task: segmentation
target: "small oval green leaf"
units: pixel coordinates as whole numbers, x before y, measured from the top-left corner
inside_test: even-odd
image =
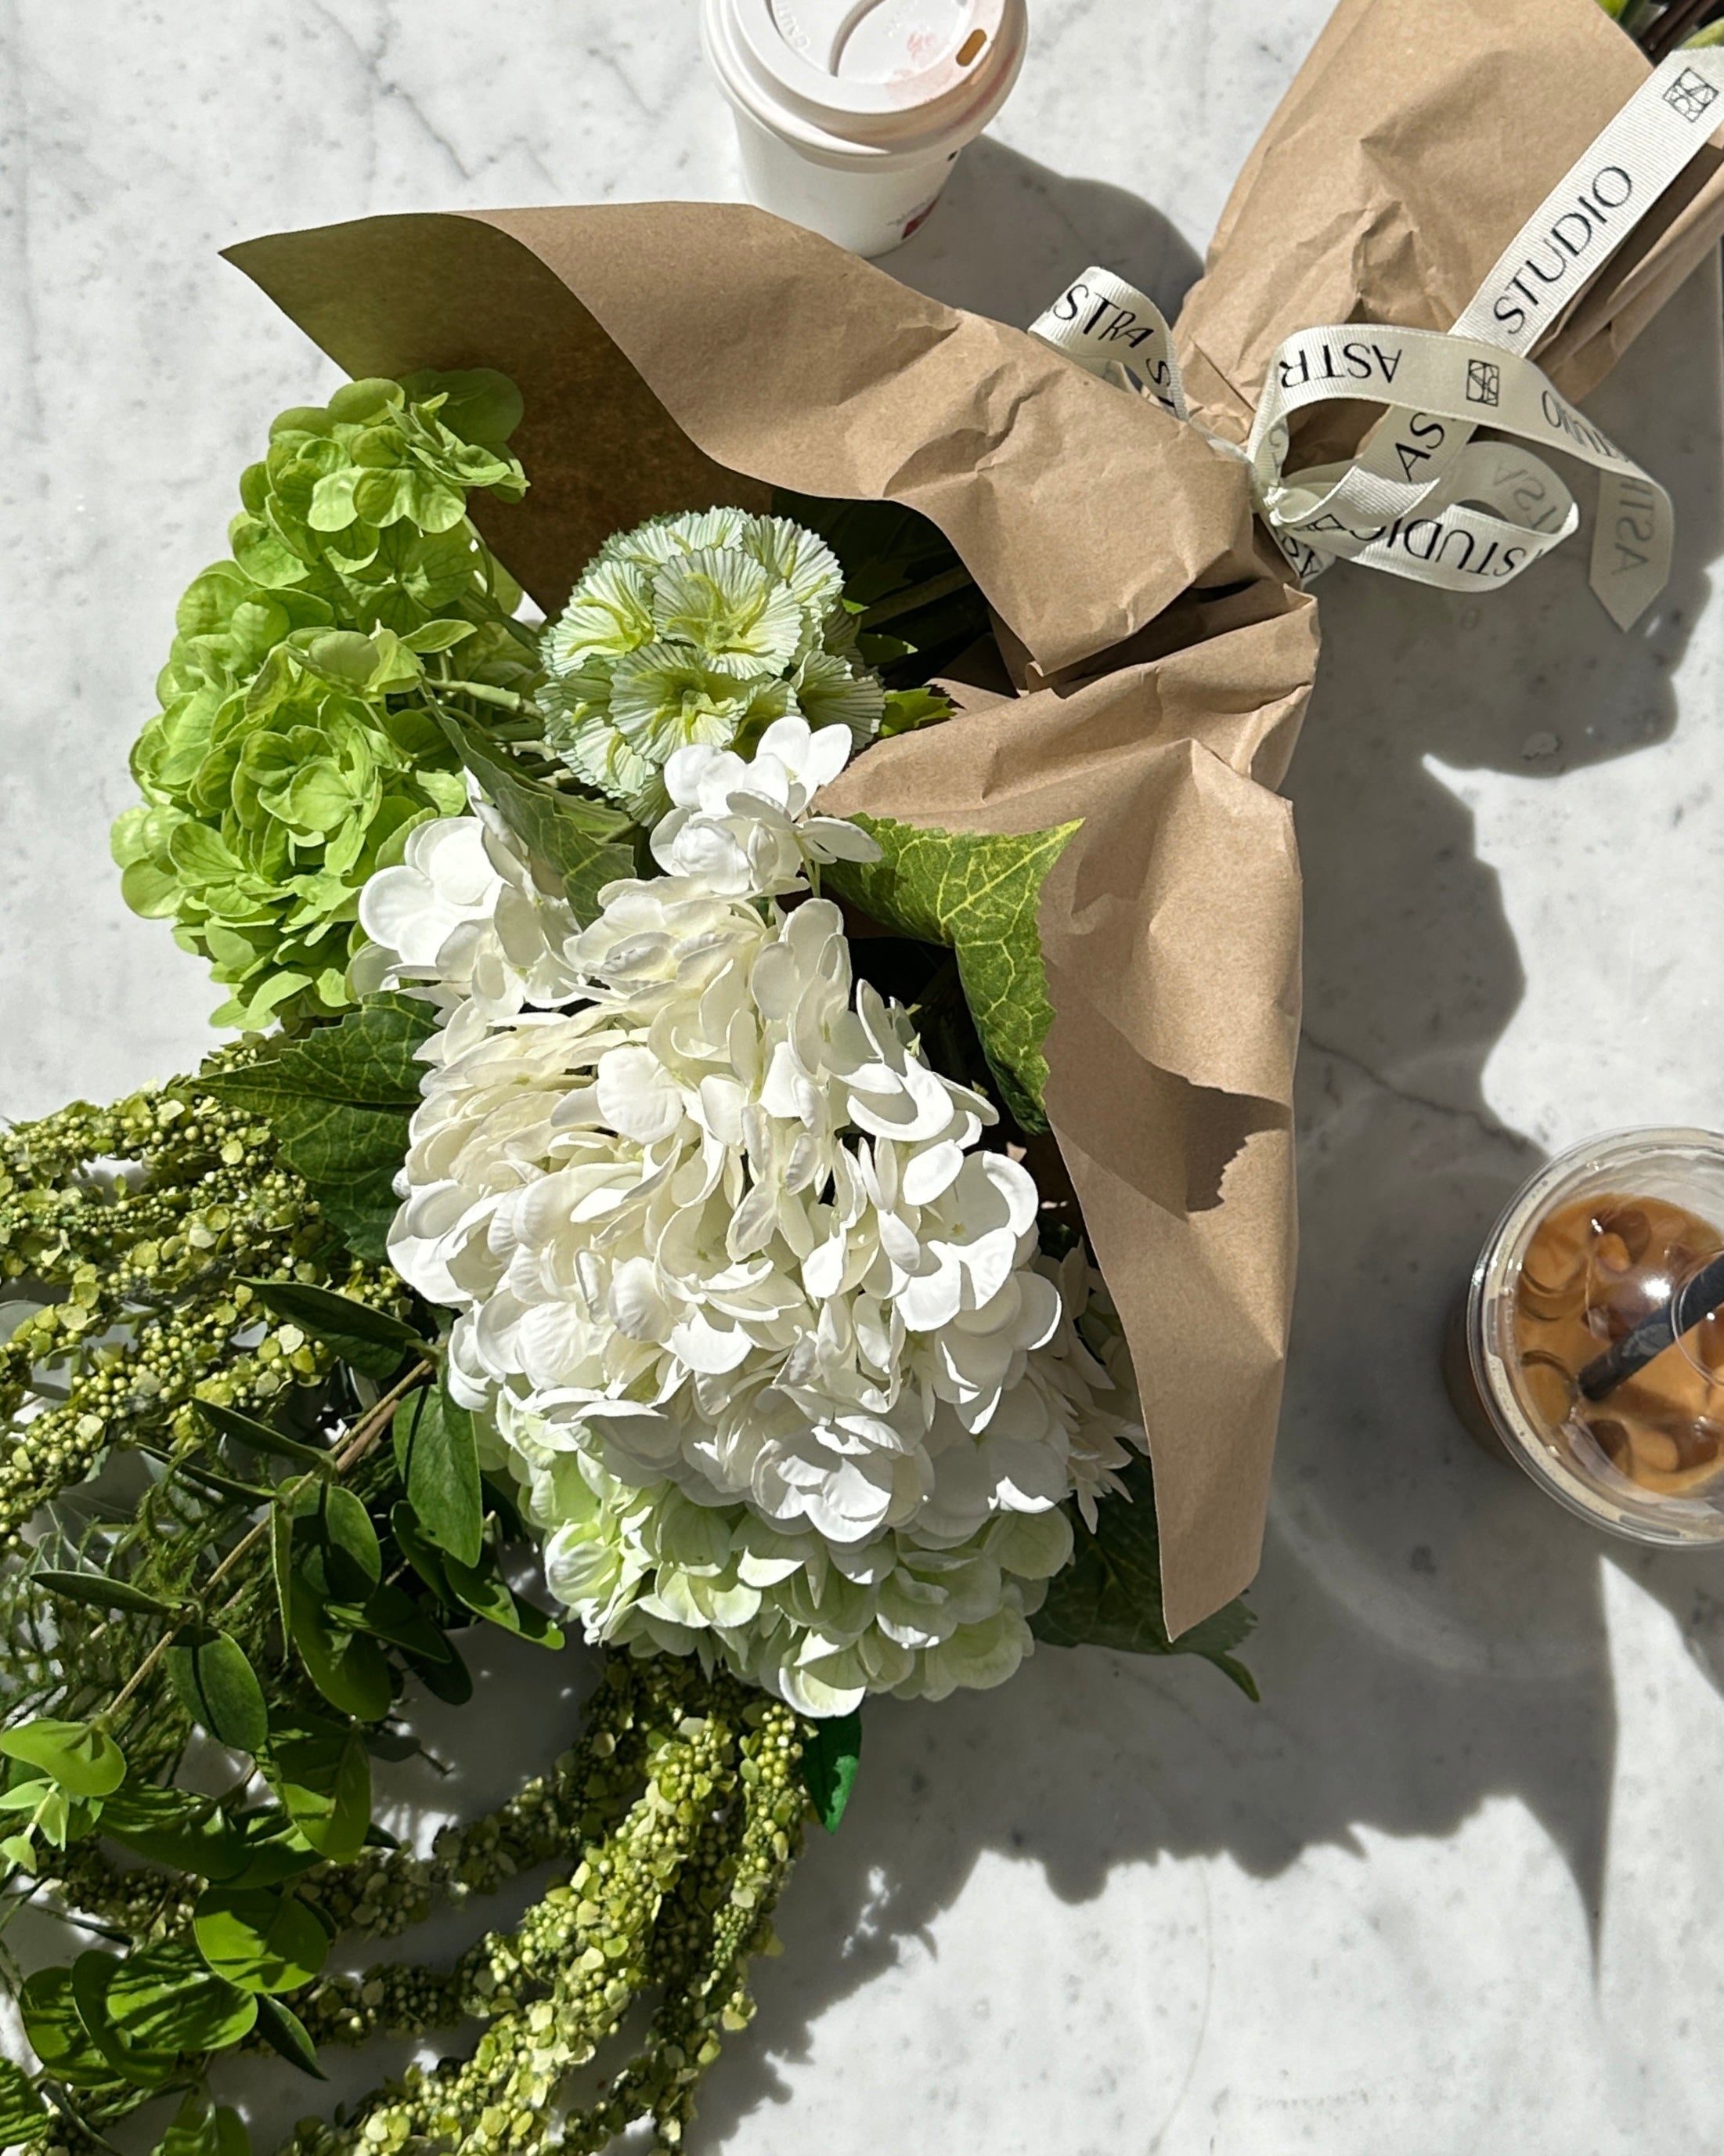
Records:
[[[64,1599],[95,1607],[170,1619],[177,1614],[177,1605],[126,1583],[101,1574],[46,1569],[33,1575],[37,1583]]]
[[[302,2022],[280,1999],[266,1994],[258,1994],[257,2034],[282,2056],[316,2079],[326,2080],[319,2063],[316,2047]]]
[[[407,1357],[430,1357],[428,1345],[399,1320],[332,1291],[301,1283],[253,1280],[246,1283],[267,1308],[319,1340],[359,1372],[381,1379],[393,1376]]]
[[[408,1501],[427,1537],[469,1567],[479,1563],[484,1533],[483,1495],[473,1418],[439,1386],[424,1388],[402,1402],[392,1426],[395,1455]]]
[[[230,1635],[206,1627],[182,1638],[169,1649],[166,1659],[171,1682],[182,1705],[201,1727],[218,1743],[244,1753],[256,1754],[268,1742],[269,1717],[262,1686],[243,1650]]]
[[[0,2148],[28,2148],[44,2138],[52,2122],[51,2113],[22,2067],[11,2060],[0,2058]]]
[[[101,1798],[111,1794],[125,1779],[126,1768],[124,1755],[112,1738],[93,1725],[44,1718],[0,1734],[0,1753],[39,1769],[75,1799]]]
[[[45,2071],[74,2087],[100,2087],[122,2082],[84,2026],[74,1994],[71,1969],[59,1965],[37,1970],[23,1982],[18,1998],[26,2036]]]
[[[328,1475],[334,1471],[331,1455],[315,1446],[288,1436],[235,1410],[213,1403],[198,1402],[198,1410],[216,1433],[243,1443],[249,1448]]]
[[[485,1553],[480,1565],[469,1568],[445,1553],[443,1568],[458,1599],[478,1615],[525,1640],[555,1651],[565,1644],[562,1632],[543,1610],[515,1594],[502,1577],[489,1552]]]
[[[333,1861],[350,1861],[364,1845],[371,1822],[371,1772],[368,1755],[359,1731],[328,1727],[274,1734],[266,1772],[300,1833],[319,1854]]]
[[[247,1993],[292,1991],[311,1981],[322,1967],[331,1945],[328,1935],[307,1903],[275,1889],[214,1888],[200,1898],[194,1912],[193,1928],[198,1947],[213,1973]]]

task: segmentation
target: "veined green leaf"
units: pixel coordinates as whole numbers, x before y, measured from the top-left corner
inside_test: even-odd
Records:
[[[289,1167],[300,1173],[349,1250],[372,1265],[383,1262],[394,1206],[394,1178],[408,1151],[408,1127],[425,1069],[413,1053],[435,1027],[435,1011],[414,996],[371,996],[337,1026],[322,1026],[266,1060],[221,1076],[217,1090],[266,1117]]]
[[[835,1832],[845,1812],[858,1771],[862,1734],[861,1714],[859,1708],[848,1714],[817,1722],[811,1737],[804,1742],[801,1763],[803,1779],[818,1815],[828,1832]]]
[[[637,865],[633,841],[636,828],[623,811],[589,797],[562,793],[531,778],[500,754],[479,730],[452,713],[439,709],[439,721],[467,769],[476,778],[541,874],[561,884],[578,920],[585,923],[597,917],[599,891],[608,882],[635,875]]]
[[[152,2053],[127,2042],[113,2025],[105,1999],[110,1982],[123,1966],[118,1955],[107,1950],[92,1949],[77,1956],[70,1969],[72,1997],[85,2031],[116,2076],[146,2089],[158,2087],[170,2076],[177,2060],[174,2052]]]
[[[417,1106],[424,1068],[414,1053],[436,1027],[436,1013],[425,1001],[403,994],[387,993],[372,996],[336,1024],[321,1027],[254,1063],[213,1075],[202,1081],[203,1087],[225,1099],[253,1108],[273,1122],[284,1107],[295,1102],[342,1103],[362,1106],[410,1108]]]
[[[1255,1679],[1232,1653],[1255,1626],[1255,1616],[1239,1598],[1202,1623],[1170,1641],[1164,1627],[1152,1478],[1148,1461],[1139,1457],[1120,1472],[1126,1493],[1101,1499],[1094,1535],[1074,1517],[1075,1555],[1050,1583],[1046,1599],[1029,1623],[1037,1639],[1054,1646],[1098,1645],[1125,1652],[1161,1655],[1195,1654],[1210,1661],[1254,1702],[1260,1698]]]
[[[1014,836],[952,832],[860,814],[854,819],[880,844],[881,860],[870,864],[838,862],[822,871],[824,887],[849,900],[891,932],[952,948],[975,1030],[1008,1108],[1025,1131],[1048,1128],[1043,1101],[1049,1069],[1041,1050],[1054,1015],[1047,989],[1038,917],[1043,882],[1079,827],[1078,822]]]
[[[154,2075],[156,2061],[230,2049],[249,2034],[256,2018],[254,1999],[209,1970],[192,1945],[178,1940],[163,1942],[128,1955],[102,1979],[102,2001],[112,2032],[132,2061],[142,2061],[144,2071]]]
[[[73,1989],[72,1970],[62,1965],[39,1969],[25,1979],[18,1998],[26,2036],[44,2069],[54,2077],[77,2089],[125,2084],[89,2033],[79,2012]]]
[[[246,1859],[246,1843],[242,1831],[208,1799],[169,1789],[128,1782],[104,1801],[100,1831],[155,1864],[217,1881],[238,1875]]]

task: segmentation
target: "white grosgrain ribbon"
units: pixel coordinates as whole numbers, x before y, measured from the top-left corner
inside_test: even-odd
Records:
[[[1516,235],[1448,332],[1354,324],[1311,328],[1284,341],[1275,354],[1246,444],[1217,444],[1249,463],[1259,513],[1302,582],[1340,557],[1449,590],[1485,590],[1506,584],[1571,535],[1580,520],[1572,494],[1538,451],[1561,451],[1602,473],[1590,568],[1591,587],[1619,625],[1628,629],[1663,589],[1670,569],[1673,521],[1669,495],[1559,393],[1526,354],[1553,330],[1597,270],[1708,141],[1724,85],[1724,48],[1676,53],[1660,65]],[[1032,332],[1101,378],[1148,398],[1183,421],[1189,416],[1168,325],[1151,300],[1107,271],[1091,267],[1033,326]],[[1292,418],[1306,408],[1338,400],[1380,403],[1388,408],[1352,459],[1285,474]],[[1513,440],[1476,441],[1480,425]]]

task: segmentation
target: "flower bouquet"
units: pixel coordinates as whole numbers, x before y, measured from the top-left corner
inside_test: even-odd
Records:
[[[405,2073],[296,2131],[298,2152],[600,2150],[636,2123],[680,2147],[810,1821],[837,1828],[857,1775],[867,1700],[1000,1685],[1036,1645],[1204,1656],[1239,1686],[1291,1286],[1290,1080],[1297,1023],[1297,876],[1280,779],[1315,667],[1314,608],[1255,516],[1242,436],[1280,341],[1318,321],[1447,324],[1521,218],[1645,73],[1593,0],[1458,4],[1444,40],[1415,36],[1414,0],[1346,0],[1244,176],[1181,334],[1193,404],[1224,444],[1015,331],[928,303],[809,236],[746,210],[655,208],[379,219],[244,246],[234,256],[354,377],[324,405],[282,413],[240,485],[228,554],[190,583],[114,842],[127,899],[213,971],[233,1040],[183,1079],[0,1132],[0,1260],[9,1283],[0,1500],[5,1922],[36,1903],[71,1912],[96,1942],[17,1984],[33,2066],[0,2063],[0,2145],[90,2151],[139,2112],[161,2156],[239,2156],[231,2056],[267,2051],[316,2076],[332,2048],[388,2034],[420,2047]],[[596,1649],[579,1713],[555,1706],[546,1768],[489,1815],[398,1841],[372,1774],[457,1733],[488,1636],[556,1655],[572,1630]],[[1655,228],[1590,282],[1562,351],[1594,375],[1716,234],[1719,188],[1703,163]],[[525,1913],[444,1966],[364,1948],[535,1866],[548,1876]],[[1554,65],[1565,97],[1521,131],[1521,99]],[[1494,185],[1461,184],[1482,144]]]

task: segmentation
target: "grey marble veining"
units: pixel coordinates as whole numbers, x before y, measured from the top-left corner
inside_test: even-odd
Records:
[[[1507,1192],[1547,1151],[1607,1125],[1723,1116],[1724,1028],[1711,924],[1724,912],[1724,613],[1710,593],[1723,531],[1716,275],[1698,278],[1596,399],[1604,424],[1675,493],[1680,529],[1670,597],[1650,633],[1619,639],[1588,595],[1577,550],[1481,607],[1337,568],[1324,585],[1325,670],[1291,782],[1309,886],[1299,1326],[1253,1654],[1266,1703],[1253,1711],[1207,1668],[1043,1653],[1005,1692],[871,1713],[863,1783],[841,1835],[810,1848],[782,1916],[787,1955],[762,1971],[760,2019],[714,2073],[695,2148],[721,2156],[940,2146],[997,2156],[1686,2156],[1724,2141],[1715,2034],[1724,2005],[1724,1563],[1607,1548],[1453,1429],[1434,1378],[1434,1336],[1475,1245]],[[435,0],[0,1],[0,368],[8,389],[0,539],[5,1107],[19,1114],[182,1067],[214,998],[197,965],[121,906],[105,840],[181,587],[220,547],[238,475],[275,409],[326,390],[330,370],[215,252],[245,234],[394,208],[736,193],[727,119],[695,57],[693,1],[519,0],[505,11]],[[941,296],[1020,321],[1090,259],[1178,300],[1239,162],[1325,11],[1152,0],[1033,0],[1033,57],[993,136],[967,156],[936,217],[889,266]],[[512,1731],[541,1718],[522,1682],[486,1687],[483,1743],[445,1803],[477,1804],[508,1781]],[[286,2071],[250,2084],[259,2119],[280,2123],[302,2101]]]

